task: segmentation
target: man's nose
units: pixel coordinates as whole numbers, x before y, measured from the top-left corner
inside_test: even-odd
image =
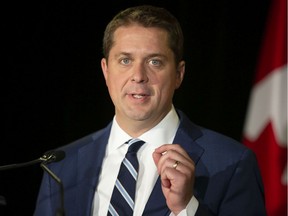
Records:
[[[131,78],[131,81],[140,83],[145,82],[147,82],[148,81],[147,70],[143,64],[138,64],[134,66],[133,71]]]

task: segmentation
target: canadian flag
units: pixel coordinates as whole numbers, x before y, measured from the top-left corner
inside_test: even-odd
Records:
[[[256,154],[264,184],[266,208],[269,216],[287,216],[287,4],[286,0],[272,0],[269,13],[267,19],[266,29],[263,40],[262,49],[260,53],[256,76],[250,97],[243,133],[243,143],[253,150]]]

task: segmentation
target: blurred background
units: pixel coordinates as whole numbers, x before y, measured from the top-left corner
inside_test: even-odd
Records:
[[[240,141],[243,135],[243,127],[250,93],[254,78],[270,1],[266,0],[220,1],[211,0],[145,1],[136,0],[132,1],[76,1],[7,1],[1,6],[2,22],[1,44],[2,84],[1,115],[3,132],[1,142],[0,165],[26,162],[40,157],[48,150],[64,145],[106,126],[113,117],[114,111],[104,81],[100,65],[102,54],[102,38],[104,29],[109,20],[120,10],[130,6],[142,4],[152,4],[167,8],[178,18],[183,28],[185,39],[185,49],[186,71],[184,82],[175,95],[175,106],[181,109],[197,124],[220,132]],[[0,210],[7,216],[32,215],[43,170],[38,165],[18,169],[1,171],[0,180]]]

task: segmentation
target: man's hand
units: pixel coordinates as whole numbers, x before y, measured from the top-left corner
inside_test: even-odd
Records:
[[[154,150],[153,157],[155,163],[157,167],[158,172],[161,177],[162,188],[164,196],[165,196],[167,205],[172,212],[176,215],[186,208],[187,205],[193,195],[193,189],[195,177],[195,165],[193,161],[186,152],[180,145],[176,144],[165,144]]]

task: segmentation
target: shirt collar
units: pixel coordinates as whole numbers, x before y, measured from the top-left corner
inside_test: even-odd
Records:
[[[119,125],[116,120],[116,116],[114,116],[112,126],[108,143],[109,149],[109,150],[113,150],[118,148],[122,146],[125,142],[132,138],[132,137],[127,134]]]
[[[160,145],[167,144],[171,144],[173,141],[179,125],[179,117],[173,105],[172,107],[168,114],[154,127],[140,136],[139,139],[141,139],[153,146],[153,148],[159,147]]]

